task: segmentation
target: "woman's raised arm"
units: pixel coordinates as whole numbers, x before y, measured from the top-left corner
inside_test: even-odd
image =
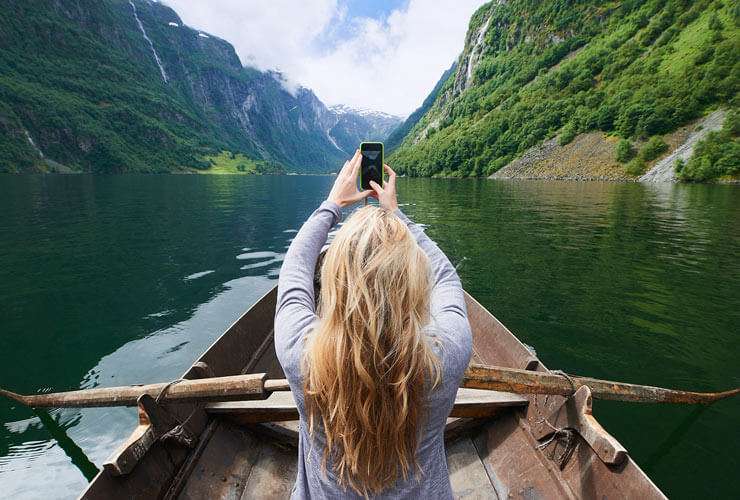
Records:
[[[463,358],[466,351],[470,351],[472,340],[467,314],[463,289],[460,279],[454,267],[442,250],[426,234],[421,227],[411,221],[397,206],[396,184],[396,174],[389,166],[385,165],[385,169],[388,174],[388,182],[382,188],[375,183],[371,183],[376,192],[381,205],[387,209],[392,210],[406,223],[419,245],[429,257],[433,275],[434,283],[431,300],[431,313],[434,320],[452,339],[462,350]]]
[[[372,191],[358,191],[356,179],[360,166],[361,158],[358,151],[350,161],[346,162],[339,174],[328,197],[303,225],[290,245],[283,262],[279,275],[275,322],[275,342],[278,353],[291,348],[299,341],[316,316],[314,287],[313,280],[318,256],[327,239],[329,231],[341,218],[341,207],[350,205],[368,196]]]

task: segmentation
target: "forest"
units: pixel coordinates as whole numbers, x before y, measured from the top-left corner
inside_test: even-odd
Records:
[[[686,165],[677,165],[678,178],[688,181],[704,181],[722,177],[736,178],[740,173],[740,144],[738,140],[738,93],[740,77],[740,3],[711,0],[589,1],[561,1],[548,2],[514,1],[501,4],[492,2],[480,8],[471,19],[465,51],[459,58],[457,73],[449,77],[430,110],[414,127],[391,158],[395,166],[405,174],[423,176],[489,176],[542,141],[557,135],[560,144],[567,144],[579,134],[596,130],[618,137],[617,158],[629,174],[637,176],[645,171],[646,163],[666,151],[663,136],[719,107],[730,109],[724,130],[707,135]],[[464,63],[481,51],[472,72]],[[474,36],[484,31],[480,45]]]

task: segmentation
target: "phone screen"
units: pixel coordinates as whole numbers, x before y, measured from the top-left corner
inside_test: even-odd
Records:
[[[370,182],[371,180],[382,186],[383,170],[383,143],[363,143],[361,146],[361,190],[372,189]]]

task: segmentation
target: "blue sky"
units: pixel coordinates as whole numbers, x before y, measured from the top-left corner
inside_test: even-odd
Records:
[[[344,104],[359,108],[373,109],[404,116],[418,107],[440,76],[461,53],[470,16],[485,1],[476,0],[210,0],[162,0],[175,9],[186,24],[221,37],[234,45],[243,64],[265,70],[274,69],[281,71],[287,80],[286,88],[293,89],[300,85],[310,88],[327,104]]]
[[[349,16],[358,17],[385,18],[393,10],[403,8],[408,4],[408,0],[348,0],[342,3],[348,8]]]
[[[319,51],[324,51],[331,50],[340,40],[348,38],[355,27],[354,24],[358,19],[367,18],[373,19],[384,22],[393,11],[401,9],[405,9],[410,0],[346,0],[338,2],[338,13],[344,11],[343,19],[339,22],[334,23],[315,40],[315,49]]]

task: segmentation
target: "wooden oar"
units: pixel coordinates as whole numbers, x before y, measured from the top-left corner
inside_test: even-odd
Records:
[[[138,398],[144,394],[157,398],[165,387],[169,386],[163,396],[168,401],[192,400],[197,401],[227,401],[264,398],[271,389],[265,389],[271,385],[266,382],[266,374],[250,374],[244,375],[185,380],[176,382],[89,389],[65,392],[30,395],[20,395],[0,388],[0,395],[4,396],[30,407],[95,407],[118,406],[136,406]]]
[[[174,384],[163,383],[135,386],[112,387],[33,395],[20,395],[0,388],[0,394],[30,407],[74,407],[135,406],[139,397],[144,393],[156,398],[165,387],[169,385],[162,399],[169,401],[230,401],[250,399],[264,399],[271,391],[290,390],[286,380],[266,380],[265,373],[178,381]],[[740,388],[714,393],[706,393],[683,391],[561,374],[491,366],[471,365],[466,372],[461,387],[527,394],[572,395],[580,386],[588,386],[594,398],[635,402],[656,403],[707,404],[739,394]]]
[[[593,398],[611,400],[648,403],[707,404],[740,394],[740,388],[719,392],[693,392],[604,380],[565,374],[561,372],[538,372],[534,371],[472,364],[467,368],[461,387],[484,389],[525,394],[545,394],[567,396],[572,394],[582,386],[589,386]]]

